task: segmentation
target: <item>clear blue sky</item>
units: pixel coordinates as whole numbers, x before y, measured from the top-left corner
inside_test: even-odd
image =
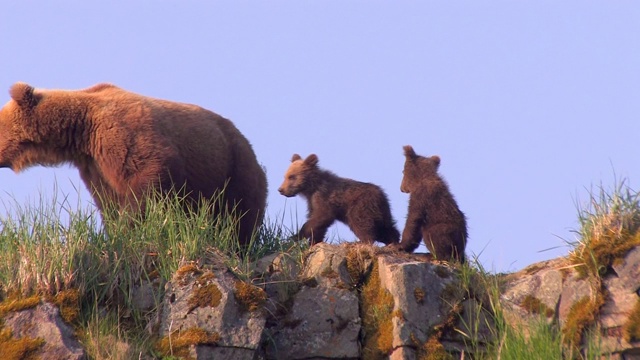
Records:
[[[73,1],[51,2],[11,1],[3,4],[0,16],[0,104],[9,100],[8,89],[15,81],[25,81],[37,87],[77,89],[105,81],[148,96],[197,104],[231,119],[252,143],[260,162],[267,168],[269,187],[268,216],[303,220],[307,213],[304,198],[286,199],[276,192],[293,153],[318,154],[322,166],[344,177],[380,184],[387,192],[400,230],[404,226],[408,196],[399,191],[403,164],[402,145],[411,144],[419,154],[441,156],[441,170],[468,219],[470,237],[466,253],[476,254],[489,270],[510,271],[569,252],[563,241],[577,238],[571,231],[577,227],[576,203],[586,201],[591,184],[613,185],[614,175],[629,178],[631,186],[637,189],[640,176],[640,4],[636,1],[578,1],[175,1]],[[80,186],[82,200],[91,201],[75,169],[65,168],[34,168],[18,175],[0,168],[0,201],[26,201],[54,191],[54,178],[60,192],[74,195]],[[339,226],[333,234],[352,241],[354,234]]]

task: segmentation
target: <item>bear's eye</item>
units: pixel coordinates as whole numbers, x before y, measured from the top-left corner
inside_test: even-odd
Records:
[[[296,178],[296,176],[294,175],[289,175],[288,178],[290,180],[295,180]]]

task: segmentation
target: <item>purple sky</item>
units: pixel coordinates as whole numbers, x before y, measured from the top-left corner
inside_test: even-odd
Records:
[[[0,104],[9,100],[8,89],[15,81],[25,81],[39,88],[77,89],[105,81],[148,96],[197,104],[231,119],[253,144],[260,162],[266,167],[269,184],[268,213],[272,220],[283,218],[286,225],[306,217],[306,202],[301,198],[285,200],[277,191],[292,154],[317,154],[323,167],[345,177],[378,184],[386,190],[400,230],[404,227],[408,197],[399,191],[403,163],[402,146],[410,143],[419,154],[441,156],[441,170],[468,219],[470,237],[466,253],[478,255],[488,270],[509,271],[569,252],[565,242],[576,240],[577,204],[586,202],[590,185],[614,186],[614,177],[627,178],[635,189],[640,178],[640,3],[636,1],[596,2],[582,1],[390,1],[224,1],[195,2],[143,1],[128,2],[86,1],[45,2],[13,1],[3,4],[0,20]],[[54,178],[59,192],[77,198],[79,188],[83,205],[91,201],[75,169],[34,168],[18,175],[0,168],[0,202],[23,202],[54,194]],[[333,227],[329,235],[353,241],[353,234],[345,227]]]

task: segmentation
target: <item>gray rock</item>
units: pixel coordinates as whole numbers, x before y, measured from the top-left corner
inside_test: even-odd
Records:
[[[196,359],[223,358],[233,353],[232,359],[253,359],[261,340],[265,324],[265,316],[263,310],[248,311],[235,297],[236,284],[239,280],[228,271],[224,269],[201,269],[191,265],[180,270],[166,286],[166,293],[157,318],[157,323],[153,326],[161,337],[191,329],[201,329],[210,334],[217,334],[219,339],[214,346],[199,345],[191,349],[191,353],[196,355]]]
[[[267,349],[267,359],[308,359],[316,357],[325,359],[344,358],[359,358],[359,344],[360,322],[358,300],[357,296],[353,291],[320,285],[315,287],[304,286],[294,297],[291,311],[270,330],[270,339]]]
[[[595,294],[592,286],[588,280],[580,278],[577,272],[572,269],[569,272],[563,285],[560,299],[558,307],[558,312],[557,317],[561,325],[563,326],[572,307],[576,302],[586,297],[593,298]]]
[[[11,330],[14,338],[43,338],[44,344],[38,353],[42,358],[49,359],[74,360],[86,359],[86,355],[81,345],[76,339],[72,328],[63,321],[59,314],[59,310],[55,305],[48,303],[44,303],[33,308],[7,314],[4,318],[4,326]]]
[[[563,290],[563,286],[564,278],[562,269],[566,268],[566,261],[563,259],[556,259],[531,265],[517,273],[507,276],[507,283],[501,296],[500,301],[507,311],[510,318],[519,318],[525,322],[541,316],[522,307],[523,303],[528,296],[538,300],[548,308],[556,312]],[[549,321],[554,320],[551,317]]]
[[[628,288],[637,293],[640,288],[640,247],[636,247],[628,252],[626,256],[621,261],[613,263],[612,267],[620,281]]]
[[[145,313],[151,311],[157,307],[159,301],[157,299],[159,292],[158,288],[159,286],[157,283],[160,281],[152,282],[145,281],[140,285],[138,285],[133,293],[131,298],[132,306],[135,310]]]
[[[265,310],[269,316],[276,317],[288,310],[287,305],[290,301],[293,295],[299,291],[300,287],[300,282],[298,278],[300,271],[299,261],[291,257],[291,255],[284,253],[269,254],[255,262],[252,276],[261,283],[268,297],[265,306]]]
[[[355,285],[355,281],[351,277],[347,269],[347,256],[349,251],[354,246],[350,244],[345,244],[337,246],[325,243],[318,243],[310,249],[300,276],[302,281],[313,279],[319,284],[330,286],[334,286],[340,284],[347,286],[351,286]]]
[[[414,347],[416,340],[421,343],[426,342],[434,326],[445,322],[450,314],[451,306],[447,301],[455,302],[462,299],[448,298],[450,294],[443,294],[446,287],[453,294],[460,288],[452,269],[445,266],[425,262],[407,261],[395,256],[386,255],[378,257],[378,266],[381,286],[389,291],[394,300],[394,314],[402,314],[402,316],[392,316],[393,330],[393,349],[405,346]]]

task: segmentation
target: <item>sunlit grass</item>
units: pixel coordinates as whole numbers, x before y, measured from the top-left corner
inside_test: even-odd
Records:
[[[66,290],[75,289],[80,297],[80,313],[73,325],[93,359],[118,358],[113,349],[121,349],[132,356],[153,352],[153,341],[145,330],[150,310],[135,309],[133,295],[141,286],[151,284],[155,292],[155,305],[159,304],[165,284],[183,264],[190,262],[205,264],[216,255],[221,255],[226,265],[239,279],[259,285],[265,285],[253,272],[255,261],[269,254],[278,253],[287,258],[283,263],[303,264],[308,243],[289,240],[296,230],[285,227],[284,216],[274,219],[266,218],[250,243],[242,246],[238,243],[235,229],[241,215],[234,212],[211,216],[212,210],[220,208],[220,197],[185,211],[182,198],[177,195],[151,194],[146,203],[144,216],[130,216],[109,210],[104,218],[94,209],[70,203],[67,197],[48,199],[41,197],[36,204],[21,205],[16,201],[10,205],[9,215],[0,218],[0,299],[38,295],[51,297]],[[459,274],[465,299],[474,299],[479,305],[471,316],[474,321],[456,330],[465,340],[475,359],[600,359],[599,337],[587,326],[579,339],[586,339],[581,352],[563,341],[566,337],[558,325],[542,319],[523,326],[510,324],[500,302],[502,276],[489,273],[476,259],[462,265]],[[579,240],[572,244],[570,259],[585,275],[600,278],[615,261],[640,242],[640,196],[623,181],[609,191],[600,186],[590,194],[588,206],[579,208]],[[282,282],[298,281],[293,275]]]
[[[579,272],[585,276],[590,276],[594,278],[598,278],[606,273],[615,260],[623,256],[631,249],[640,244],[640,194],[629,187],[627,181],[623,179],[615,184],[613,188],[607,189],[601,184],[589,192],[589,199],[586,205],[578,205],[578,212],[579,228],[576,232],[579,236],[578,240],[570,244],[573,248],[569,255],[569,259],[576,265]]]
[[[201,202],[197,208],[185,209],[183,199],[177,195],[150,194],[147,199],[143,217],[107,210],[103,218],[95,209],[68,203],[68,197],[47,199],[43,195],[36,204],[22,205],[16,201],[6,205],[9,215],[0,218],[0,299],[35,295],[52,297],[68,289],[77,289],[81,302],[80,316],[74,325],[83,336],[94,358],[109,358],[110,354],[106,344],[117,343],[120,347],[129,342],[148,348],[143,329],[148,321],[146,310],[139,310],[133,305],[135,292],[142,286],[150,284],[154,289],[156,308],[162,298],[164,285],[182,264],[189,262],[205,264],[216,255],[241,279],[250,281],[253,262],[267,254],[286,251],[300,255],[309,246],[302,242],[290,241],[291,232],[279,223],[266,219],[263,226],[258,229],[249,244],[240,245],[237,239],[236,228],[241,215],[232,211],[211,216],[214,207],[221,209],[221,197]],[[115,327],[119,330],[113,334],[104,331]]]

